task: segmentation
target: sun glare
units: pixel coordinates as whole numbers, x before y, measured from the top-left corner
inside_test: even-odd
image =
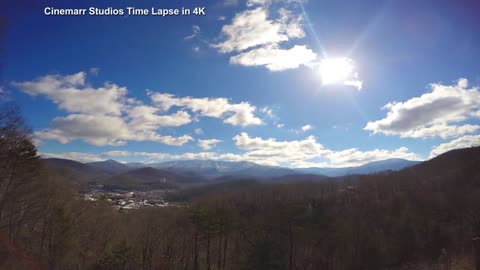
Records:
[[[335,84],[342,84],[346,81],[351,77],[354,70],[354,67],[352,61],[353,60],[343,57],[339,58],[327,58],[322,60],[319,65],[319,72],[322,80],[322,84],[326,85]]]

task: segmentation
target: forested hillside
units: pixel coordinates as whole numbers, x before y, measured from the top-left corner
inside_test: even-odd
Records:
[[[427,162],[396,172],[328,179],[312,182],[305,178],[301,181],[279,184],[261,183],[246,180],[206,187],[197,192],[185,192],[175,198],[188,203],[183,207],[149,207],[121,212],[105,201],[87,201],[71,186],[62,173],[47,166],[39,159],[31,139],[31,133],[13,107],[0,112],[0,269],[247,269],[332,269],[372,270],[380,269],[473,269],[472,238],[480,234],[480,148],[454,150]]]

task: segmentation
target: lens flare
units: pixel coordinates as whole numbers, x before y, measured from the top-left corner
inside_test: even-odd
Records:
[[[343,58],[327,58],[322,60],[319,65],[319,72],[322,80],[322,84],[326,85],[335,84],[342,84],[351,78],[353,74],[354,70],[354,66],[352,60],[347,58],[341,57]]]

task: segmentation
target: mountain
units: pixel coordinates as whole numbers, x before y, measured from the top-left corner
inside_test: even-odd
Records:
[[[140,168],[149,167],[149,166],[143,163],[139,162],[128,162],[130,163],[126,163],[125,165],[130,168]]]
[[[467,175],[472,182],[477,174],[479,178],[480,176],[478,168],[480,168],[480,146],[474,147],[452,150],[442,154],[434,158],[404,169],[401,171],[413,172],[420,175],[432,175],[438,177],[448,177],[448,175],[458,174]],[[480,178],[476,179],[480,180]]]
[[[173,161],[151,164],[147,165],[154,168],[161,169],[177,173],[184,174],[194,173],[211,179],[226,176],[237,176],[261,178],[266,178],[277,177],[296,173],[294,170],[280,167],[259,165],[251,162],[234,162],[226,161],[204,160],[179,160],[177,161]]]
[[[58,175],[72,182],[85,184],[88,183],[92,183],[99,179],[103,179],[113,174],[108,171],[86,164],[79,162],[71,160],[54,158],[44,159],[45,164],[50,168],[54,170]]]
[[[377,161],[373,162],[363,165],[355,167],[333,168],[305,168],[295,169],[299,172],[305,173],[318,174],[332,177],[348,175],[355,174],[370,174],[388,170],[397,171],[407,167],[415,165],[420,163],[420,161],[415,161],[400,159],[386,159],[388,160]]]
[[[121,163],[114,160],[104,160],[106,161],[94,162],[86,163],[86,164],[103,170],[112,173],[123,173],[128,171],[132,169],[132,168],[126,165]]]
[[[170,188],[174,188],[178,187],[178,181],[183,181],[182,177],[176,174],[170,172],[149,167],[142,168],[136,169],[119,174],[113,175],[99,181],[102,184],[108,189],[137,190],[160,189]]]

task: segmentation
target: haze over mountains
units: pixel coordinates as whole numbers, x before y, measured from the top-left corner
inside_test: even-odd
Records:
[[[400,159],[392,159],[373,162],[357,167],[335,168],[310,168],[294,169],[271,166],[265,166],[250,162],[238,162],[207,160],[181,160],[147,164],[139,163],[121,163],[114,160],[107,160],[98,162],[84,163],[71,160],[51,158],[46,160],[48,164],[64,177],[82,185],[98,184],[110,189],[140,190],[177,188],[189,184],[197,184],[215,181],[227,181],[239,179],[253,179],[271,182],[285,182],[306,180],[310,179],[321,180],[330,177],[335,177],[356,174],[370,174],[385,171],[402,169],[419,163],[420,162]]]
[[[339,176],[349,175],[354,174],[369,174],[383,171],[394,170],[392,171],[400,170],[404,168],[418,164],[421,161],[414,161],[402,159],[386,159],[388,160],[377,161],[371,162],[364,165],[359,166],[355,167],[333,168],[305,168],[297,169],[297,171],[306,173],[319,174],[332,177]]]
[[[208,160],[180,160],[149,164],[135,163],[131,163],[123,164],[113,160],[89,163],[87,164],[112,172],[124,172],[132,168],[150,167],[182,174],[189,174],[194,173],[202,176],[206,178],[213,178],[229,176],[241,176],[261,178],[269,178],[301,173],[308,174],[314,174],[328,176],[342,176],[352,174],[368,174],[390,170],[398,170],[421,163],[418,161],[414,161],[402,159],[386,159],[388,160],[376,161],[360,166],[355,167],[333,168],[306,168],[292,169],[274,166],[267,166],[249,162],[236,162]]]

